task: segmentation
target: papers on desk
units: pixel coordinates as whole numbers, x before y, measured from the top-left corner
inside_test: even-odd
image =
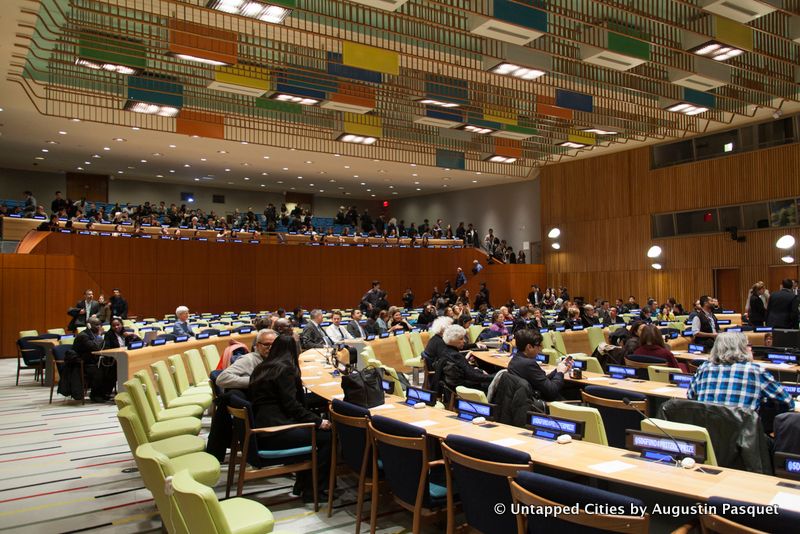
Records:
[[[312,380],[321,379],[322,377],[322,375],[315,375],[311,376],[303,376],[302,378],[305,380]]]
[[[437,424],[437,422],[433,420],[419,420],[421,421],[410,422],[410,424],[423,428],[429,427]]]
[[[340,385],[340,382],[338,381],[331,381],[333,382],[328,382],[320,384],[317,384],[317,386],[323,386],[321,387],[329,386],[333,386]]]
[[[778,506],[783,509],[791,510],[796,512],[800,512],[800,495],[784,492],[778,492],[769,503]]]
[[[517,445],[524,443],[524,441],[516,438],[504,438],[500,439],[489,442],[499,446],[509,447]]]
[[[337,394],[332,396],[333,399],[344,399],[344,393],[340,393],[342,394]]]
[[[592,465],[588,466],[589,469],[603,473],[610,474],[626,470],[635,467],[634,465],[620,461],[615,460]]]
[[[650,391],[650,393],[657,394],[667,394],[675,392],[678,388],[674,387],[660,387]]]
[[[589,381],[608,381],[609,379],[609,377],[601,376],[597,376],[599,377],[589,377],[584,379],[584,380]]]
[[[395,404],[384,404],[382,405],[376,406],[372,408],[370,408],[370,411],[374,411],[390,409],[395,408]]]

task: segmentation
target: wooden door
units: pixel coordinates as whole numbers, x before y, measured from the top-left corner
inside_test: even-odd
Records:
[[[769,266],[769,279],[765,283],[767,284],[767,288],[771,293],[777,291],[781,288],[781,281],[788,278],[791,279],[798,279],[798,265],[781,265]]]
[[[743,309],[743,303],[746,295],[740,293],[740,272],[738,268],[732,268],[728,269],[714,269],[714,285],[715,295],[719,301],[722,308],[729,309],[739,312]]]
[[[66,192],[67,198],[75,201],[85,197],[87,201],[108,202],[108,175],[77,173],[72,173],[68,172],[65,177],[66,179]]]

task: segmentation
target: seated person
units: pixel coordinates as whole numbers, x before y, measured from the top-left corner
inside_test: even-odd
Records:
[[[322,419],[304,405],[305,397],[302,385],[299,364],[298,344],[291,335],[281,335],[275,339],[269,351],[269,357],[255,368],[250,379],[249,394],[253,408],[256,428],[262,428],[300,423],[313,422],[316,427],[318,487],[322,494],[327,487],[331,452],[330,421]],[[311,437],[309,428],[298,428],[264,438],[266,447],[273,449],[290,449],[309,445]],[[293,492],[297,495],[302,494],[305,502],[312,502],[314,497],[311,474],[308,470],[297,473]]]
[[[581,319],[581,324],[587,328],[600,323],[597,313],[594,306],[590,304],[586,304],[583,308],[583,313]]]
[[[325,332],[334,343],[341,343],[353,338],[348,329],[341,325],[341,321],[342,317],[341,312],[336,311],[331,314],[331,324],[325,328]]]
[[[507,336],[509,332],[508,331],[504,324],[505,318],[501,311],[494,311],[491,317],[491,324],[489,328],[490,332],[492,333],[492,337]]]
[[[103,350],[114,348],[125,348],[130,341],[136,341],[141,339],[133,331],[125,331],[121,318],[115,317],[110,322],[110,326],[109,331],[105,333],[103,341]]]
[[[768,400],[774,401],[779,407],[788,410],[794,410],[794,400],[782,387],[767,370],[753,363],[747,337],[742,333],[719,333],[716,338],[708,360],[701,365],[693,377],[686,398],[701,402],[723,404],[756,410]]]
[[[437,364],[441,369],[446,383],[453,391],[458,386],[462,386],[487,391],[490,384],[495,376],[469,364],[465,355],[460,352],[463,348],[466,331],[461,326],[455,325],[447,326],[442,335],[445,346]]]
[[[114,358],[105,356],[101,358],[93,353],[103,349],[104,336],[101,321],[95,317],[90,317],[87,324],[87,328],[77,335],[73,344],[73,349],[77,355],[83,362],[84,375],[86,384],[91,386],[90,398],[92,402],[106,402],[110,399],[116,380],[116,362]]]
[[[657,321],[668,321],[670,322],[675,321],[675,316],[672,310],[672,306],[668,303],[661,306],[657,315]]]
[[[378,319],[380,312],[378,309],[374,309],[368,312],[368,318],[363,328],[367,335],[372,335],[377,336],[381,333],[381,329],[379,324]]]
[[[568,314],[566,319],[564,322],[564,328],[570,329],[575,326],[582,326],[583,324],[579,308],[573,306],[568,309]]]
[[[194,336],[195,334],[188,323],[189,317],[189,309],[185,306],[180,306],[176,308],[175,316],[176,314],[176,320],[173,326],[172,333],[176,335],[183,335]]]
[[[366,333],[360,322],[362,318],[362,311],[356,307],[351,313],[351,319],[346,328],[352,338],[356,338],[361,339],[366,337]]]
[[[315,309],[310,312],[310,319],[300,335],[300,344],[303,350],[315,348],[324,348],[333,346],[332,341],[320,326],[323,321],[323,313],[320,309]]]
[[[412,328],[406,319],[402,315],[400,308],[394,308],[390,314],[390,320],[388,324],[388,331],[393,332],[400,331],[404,332],[408,332],[412,330]]]
[[[549,324],[547,320],[543,315],[540,308],[534,308],[532,314],[532,318],[529,323],[528,327],[532,329],[538,330],[548,328]]]
[[[664,359],[664,365],[669,367],[680,368],[684,373],[688,371],[685,364],[679,363],[665,342],[661,333],[657,326],[650,324],[644,324],[639,331],[639,345],[633,354],[656,357]]]
[[[531,312],[527,306],[523,306],[519,309],[518,316],[513,320],[512,333],[517,331],[528,327]]]
[[[610,307],[604,319],[603,323],[605,326],[609,326],[613,324],[624,324],[624,320],[619,314],[617,307]]]
[[[215,382],[217,386],[223,389],[235,389],[248,390],[251,376],[256,367],[267,359],[272,345],[278,334],[275,330],[263,329],[258,331],[256,338],[255,350],[238,358],[218,375]]]
[[[447,348],[442,336],[445,329],[453,323],[451,318],[443,316],[436,319],[432,324],[429,330],[429,339],[426,345],[424,352],[428,359],[431,368],[435,368],[437,362],[444,353]]]
[[[534,391],[538,393],[542,399],[549,402],[562,399],[561,392],[564,385],[564,376],[572,368],[572,360],[562,360],[550,374],[545,374],[535,359],[542,349],[543,336],[538,332],[527,328],[514,333],[517,351],[508,364],[508,372],[525,379],[530,383]]]

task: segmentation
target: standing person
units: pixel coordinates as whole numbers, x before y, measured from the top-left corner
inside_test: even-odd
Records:
[[[700,309],[697,314],[692,320],[691,327],[692,334],[694,338],[694,343],[703,345],[707,351],[711,349],[719,332],[718,324],[713,312],[714,299],[706,295],[704,295],[699,298]]]
[[[58,214],[63,208],[65,211],[68,207],[68,203],[62,196],[61,191],[56,191],[54,200],[51,203],[51,212],[54,214]]]
[[[379,280],[374,280],[372,283],[371,289],[366,292],[362,297],[360,304],[360,309],[366,313],[377,308],[379,302],[381,297],[381,289]]]
[[[794,282],[790,279],[784,279],[780,290],[771,294],[768,303],[766,314],[766,326],[770,326],[774,328],[793,329],[798,329],[798,297],[793,291]]]
[[[766,290],[763,282],[760,281],[753,285],[750,291],[746,310],[750,324],[754,326],[763,326],[766,318],[766,307],[762,296]]]
[[[127,319],[128,311],[128,303],[121,295],[120,288],[114,288],[112,296],[110,299],[111,305],[111,312],[113,317],[118,317],[122,319]]]
[[[112,317],[111,308],[111,303],[105,300],[105,296],[101,294],[98,298],[98,302],[99,308],[98,312],[96,316],[100,320],[102,324],[109,324]]]
[[[175,312],[176,318],[176,322],[174,323],[172,333],[176,335],[183,335],[194,336],[195,334],[191,328],[188,321],[189,319],[189,308],[185,306],[178,306]]]
[[[406,289],[406,290],[402,297],[402,300],[404,304],[405,309],[409,310],[413,308],[414,294],[410,287]]]
[[[543,296],[541,291],[538,285],[533,284],[527,298],[528,300],[528,304],[533,307],[540,308],[543,302]]]
[[[483,265],[476,259],[477,260],[473,260],[473,264],[472,271],[474,275],[477,275],[482,269],[483,271]]]
[[[526,257],[525,253],[521,248],[518,253],[517,263],[520,264],[525,264],[526,262]]]
[[[84,298],[80,301],[68,312],[73,318],[68,327],[71,331],[88,324],[87,322],[89,318],[96,316],[100,309],[99,303],[93,299],[93,290],[87,289],[84,294]]]
[[[457,289],[463,285],[466,284],[467,280],[465,275],[461,267],[457,267],[457,274],[455,282],[455,288]]]
[[[269,356],[253,370],[249,385],[249,395],[253,408],[255,424],[258,429],[300,423],[314,423],[316,429],[318,488],[319,494],[325,494],[323,488],[327,488],[331,453],[330,421],[324,419],[307,408],[302,384],[297,343],[292,335],[280,335],[274,341],[269,351]],[[307,428],[297,428],[269,436],[268,448],[283,449],[292,449],[308,446],[311,442],[311,430]],[[306,470],[297,473],[293,493],[302,496],[305,502],[313,502],[315,497],[310,472]]]
[[[23,192],[24,199],[23,212],[23,217],[32,217],[36,210],[38,205],[34,196],[31,191],[27,190]]]
[[[485,304],[487,308],[491,308],[491,305],[489,295],[489,291],[487,287],[485,282],[480,283],[480,288],[475,298],[474,308],[478,309],[483,304]]]

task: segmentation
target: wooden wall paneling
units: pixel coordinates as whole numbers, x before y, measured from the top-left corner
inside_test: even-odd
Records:
[[[128,247],[131,252],[131,267],[128,269],[141,273],[156,273],[159,269],[159,252],[161,248],[153,243],[154,240],[138,239],[133,239],[128,242]]]
[[[792,279],[800,279],[798,265],[770,265],[768,268],[768,274],[766,278],[760,280],[765,282],[769,291],[772,292],[779,290],[782,286],[782,281],[787,278]]]
[[[15,343],[21,330],[33,329],[44,331],[49,327],[45,319],[47,314],[45,310],[48,304],[45,287],[45,267],[44,257],[13,255],[4,255],[3,274],[0,284],[3,305],[0,314],[3,329],[6,333],[3,337],[3,355],[16,355]]]
[[[119,273],[128,272],[132,263],[136,260],[133,253],[135,249],[134,243],[140,239],[128,238],[120,238],[110,239],[103,237],[96,237],[98,254],[98,258],[96,262],[88,266],[93,271],[97,271],[105,273]]]
[[[129,286],[123,289],[122,293],[128,302],[129,306],[129,315],[136,315],[140,317],[149,317],[154,314],[156,315],[173,314],[175,307],[179,304],[174,304],[166,308],[160,307],[162,300],[158,298],[157,285],[158,275],[154,273],[138,272],[133,267],[129,280]]]
[[[184,292],[184,284],[183,282],[186,277],[186,273],[159,273],[156,278],[155,285],[152,289],[155,293],[155,302],[156,310],[174,310],[179,305],[185,305],[184,300],[188,297]],[[146,316],[161,315],[151,310],[144,310],[143,312]],[[228,278],[221,277],[220,284],[230,281]],[[174,313],[173,311],[167,313]]]
[[[180,246],[176,247],[174,242],[166,240],[154,240],[144,240],[143,243],[150,243],[154,245],[155,251],[155,263],[156,267],[154,271],[160,274],[178,274],[184,272],[183,252],[186,246]],[[192,242],[180,242],[184,245]]]

